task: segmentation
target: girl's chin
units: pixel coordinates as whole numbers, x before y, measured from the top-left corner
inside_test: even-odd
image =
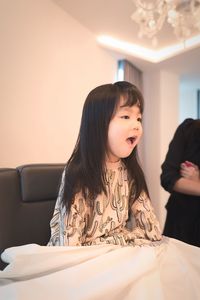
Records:
[[[135,147],[135,146],[132,147],[127,150],[128,149],[124,149],[124,151],[119,152],[121,153],[116,153],[116,155],[111,157],[112,156],[107,156],[106,159],[107,162],[111,162],[114,163],[119,161],[120,159],[129,157],[133,151]]]
[[[128,153],[124,153],[123,156],[122,154],[120,158],[126,158],[130,156],[133,150],[131,151],[129,151]]]

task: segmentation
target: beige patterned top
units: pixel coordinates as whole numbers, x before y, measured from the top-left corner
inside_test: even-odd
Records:
[[[98,195],[95,200],[93,209],[86,204],[81,194],[77,194],[71,208],[71,212],[66,214],[65,208],[60,205],[64,184],[64,171],[63,174],[60,189],[54,212],[53,217],[50,223],[51,229],[51,237],[48,246],[64,246],[68,245],[73,246],[103,244],[130,245],[134,245],[151,244],[151,242],[161,240],[161,233],[158,221],[155,215],[150,199],[143,192],[140,196],[134,203],[131,208],[131,219],[128,220],[128,213],[129,189],[127,177],[127,171],[124,165],[120,162],[112,164],[107,164],[106,179],[106,184],[107,196],[104,194]]]

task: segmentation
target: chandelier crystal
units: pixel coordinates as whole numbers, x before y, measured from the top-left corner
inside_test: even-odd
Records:
[[[145,36],[152,40],[153,45],[157,46],[157,40],[156,36],[163,26],[166,21],[172,26],[174,33],[179,40],[183,41],[195,34],[198,31],[200,31],[200,0],[154,0],[156,1],[148,0],[133,0],[136,7],[136,11],[131,15],[132,20],[136,22],[139,26],[139,32],[138,36],[141,38]]]

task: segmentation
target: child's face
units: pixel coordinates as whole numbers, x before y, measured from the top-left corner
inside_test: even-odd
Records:
[[[128,157],[138,143],[142,134],[141,114],[140,109],[137,104],[130,107],[128,106],[123,107],[124,100],[122,96],[120,100],[115,114],[113,118],[111,119],[108,130],[108,148],[106,160],[114,162],[122,158]]]

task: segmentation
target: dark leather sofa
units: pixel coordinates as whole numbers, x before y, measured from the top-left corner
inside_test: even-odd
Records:
[[[36,243],[40,245],[46,245],[50,237],[50,229],[49,225],[53,212],[59,188],[62,173],[64,168],[64,164],[31,164],[13,168],[0,168],[0,253],[2,253],[5,248],[32,243]],[[0,260],[0,269],[4,268],[5,264]]]

